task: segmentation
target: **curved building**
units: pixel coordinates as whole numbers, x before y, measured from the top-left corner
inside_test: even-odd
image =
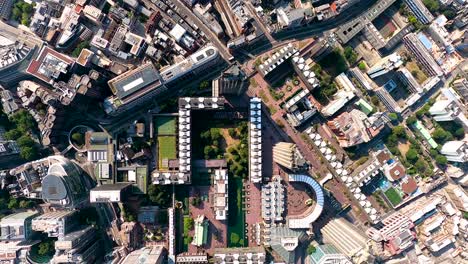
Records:
[[[50,156],[48,158],[50,166],[49,166],[47,174],[42,180],[42,197],[45,202],[55,205],[74,208],[87,201],[87,195],[88,189],[84,177],[84,173],[79,166],[62,156]]]
[[[316,204],[312,210],[308,210],[302,214],[292,217],[288,217],[288,224],[289,228],[294,229],[309,229],[312,223],[316,221],[320,216],[323,210],[324,204],[324,195],[323,191],[321,187],[314,179],[307,175],[295,174],[289,174],[289,182],[300,182],[304,183],[308,185],[312,188],[315,193],[316,199]]]

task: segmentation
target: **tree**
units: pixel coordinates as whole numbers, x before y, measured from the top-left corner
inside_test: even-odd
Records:
[[[18,205],[18,200],[15,198],[11,198],[9,201],[8,205],[8,209],[12,210],[17,209],[18,209],[19,203]]]
[[[27,147],[22,147],[20,150],[20,157],[21,157],[26,160],[33,160],[37,158],[39,153],[36,147],[32,147],[26,146]]]
[[[43,256],[48,255],[52,255],[52,254],[54,251],[52,243],[54,243],[51,241],[42,241],[38,246],[38,254]]]
[[[231,233],[230,238],[230,242],[233,244],[238,244],[240,239],[240,236],[236,233]]]
[[[228,134],[233,138],[235,138],[237,135],[236,130],[233,128],[229,128],[228,130]]]
[[[392,113],[388,114],[388,117],[393,121],[399,120],[398,119],[398,115],[395,113]]]
[[[357,54],[355,52],[352,47],[348,46],[344,49],[344,55],[347,61],[352,65],[356,62],[357,58]]]
[[[419,158],[414,165],[418,172],[420,173],[424,173],[426,170],[427,165],[425,161],[421,158]]]
[[[379,106],[380,102],[380,101],[378,97],[374,95],[375,96],[371,96],[371,103],[376,106]]]
[[[17,144],[21,147],[32,147],[36,144],[35,143],[31,138],[30,136],[26,135],[22,135],[21,137],[17,139]]]
[[[201,203],[201,198],[197,196],[195,197],[193,197],[191,201],[191,204],[196,207],[198,207]]]
[[[436,163],[441,166],[443,166],[447,165],[447,158],[445,156],[441,155],[437,155],[435,159]]]
[[[76,132],[72,134],[71,138],[74,143],[80,147],[84,145],[85,144],[85,140],[83,134],[79,132]]]
[[[417,120],[415,116],[411,116],[407,118],[406,123],[407,125],[411,125],[415,123],[416,123]]]
[[[150,184],[152,185],[149,185],[147,193],[150,201],[156,205],[161,206],[159,207],[167,208],[170,206],[171,200],[171,196],[170,191],[167,186],[165,186]]]
[[[358,68],[362,71],[364,71],[368,68],[367,67],[364,61],[362,61],[358,64]]]
[[[440,128],[436,128],[432,134],[432,136],[434,139],[436,141],[441,144],[443,144],[447,141],[451,140],[453,137],[450,133],[444,130],[443,128],[439,127]]]
[[[205,80],[205,81],[200,82],[199,88],[200,90],[204,90],[208,88],[209,88],[210,85],[208,81]]]
[[[316,252],[316,248],[312,245],[309,245],[307,249],[307,254],[310,255]]]
[[[5,133],[4,135],[7,140],[15,140],[21,137],[22,136],[22,132],[19,129],[15,128],[13,129],[12,129],[6,132]]]
[[[418,153],[415,149],[411,148],[407,151],[407,152],[405,156],[406,156],[406,158],[409,162],[413,162],[412,163],[417,161],[418,159]]]
[[[436,0],[423,0],[424,5],[433,13],[437,13],[435,12],[439,11],[440,5],[439,7],[439,2]]]
[[[82,41],[84,42],[80,42],[75,48],[72,52],[72,56],[74,57],[78,57],[83,49],[88,48],[89,48],[90,44],[89,46],[89,41]]]
[[[406,139],[407,137],[406,131],[404,127],[400,125],[401,126],[397,126],[393,127],[392,132],[392,134],[396,135],[399,139]]]
[[[34,204],[32,201],[28,200],[21,200],[19,203],[19,207],[24,209],[31,208],[35,205]]]

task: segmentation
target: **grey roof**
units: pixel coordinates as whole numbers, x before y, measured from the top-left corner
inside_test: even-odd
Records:
[[[67,196],[67,189],[64,182],[62,177],[56,175],[50,174],[48,174],[42,181],[42,195],[44,199],[51,200],[61,200],[66,198]]]
[[[133,70],[127,72],[109,81],[109,85],[115,89],[116,96],[121,99],[125,98],[152,84],[160,85],[161,83],[158,72],[152,63],[147,63]]]
[[[115,190],[116,191],[125,189],[133,184],[129,183],[115,183],[113,184],[106,184],[98,186],[92,189],[91,191],[111,191]]]
[[[270,236],[271,240],[270,243],[271,247],[277,254],[281,256],[286,263],[296,263],[296,255],[297,251],[301,244],[307,240],[307,236],[304,231],[294,230],[289,228],[285,226],[279,226],[275,227],[270,227]],[[293,238],[291,237],[297,238],[299,243],[297,247],[293,250],[287,250],[284,246],[283,248],[282,239],[289,238]]]

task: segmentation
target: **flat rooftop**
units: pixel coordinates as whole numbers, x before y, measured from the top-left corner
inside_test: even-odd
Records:
[[[74,60],[69,57],[62,54],[52,49],[47,46],[44,46],[36,59],[31,61],[26,71],[30,74],[48,83],[60,73],[66,71],[66,68],[74,63]]]

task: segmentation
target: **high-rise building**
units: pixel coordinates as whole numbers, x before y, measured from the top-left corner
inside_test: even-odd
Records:
[[[397,70],[397,75],[401,82],[402,82],[409,88],[407,89],[413,93],[421,93],[423,92],[423,88],[422,87],[413,76],[409,71],[407,68],[403,67]]]
[[[360,230],[359,230],[352,224],[343,218],[335,218],[325,225],[321,230],[323,237],[323,242],[331,244],[342,253],[352,260],[355,263],[373,263],[371,262],[365,262],[369,256],[369,241]]]
[[[213,80],[212,85],[212,96],[217,97],[224,95],[239,95],[247,89],[249,85],[249,82],[246,75],[238,65],[233,65],[225,71],[219,78]]]
[[[3,217],[0,222],[0,228],[1,234],[0,239],[5,240],[19,240],[24,241],[30,239],[33,232],[31,225],[32,219],[37,215],[37,211],[29,211],[25,212],[17,213]]]
[[[3,20],[9,20],[10,17],[12,13],[12,8],[15,2],[14,0],[2,0],[4,1],[0,1],[0,18]]]
[[[73,228],[75,227],[77,223],[74,217],[76,211],[53,211],[41,215],[36,217],[32,221],[32,230],[47,233],[49,237],[56,237],[61,238]]]
[[[405,0],[406,3],[410,9],[415,15],[418,20],[422,23],[425,24],[429,24],[434,18],[430,11],[429,11],[421,0]]]
[[[315,247],[315,252],[307,256],[306,261],[307,264],[329,264],[333,263],[342,264],[352,264],[352,262],[343,254],[336,249],[336,247],[331,244],[327,244],[323,245],[319,245]]]
[[[458,209],[463,212],[468,212],[468,196],[466,192],[460,187],[456,185],[452,184],[451,184],[444,188],[444,189],[450,198],[451,200],[457,208]]]
[[[262,103],[261,98],[255,97],[250,99],[250,112],[249,137],[249,177],[252,182],[257,183],[262,182],[262,142],[261,137],[262,130],[261,111]]]
[[[415,33],[410,33],[403,37],[403,42],[405,46],[415,57],[420,63],[428,74],[432,76],[442,76],[443,74],[442,70],[428,50],[423,44]]]
[[[464,141],[447,141],[442,147],[440,151],[443,156],[444,154],[448,161],[455,162],[462,162],[460,163],[468,162],[468,142]]]
[[[67,234],[62,238],[55,242],[55,254],[52,260],[52,263],[74,263],[78,264],[93,263],[98,256],[98,252],[100,252],[100,245],[101,241],[98,239],[96,230],[93,227],[89,226],[83,228]]]
[[[459,93],[462,98],[465,98],[465,101],[468,100],[468,81],[466,78],[462,78],[454,81],[453,84],[454,89]]]
[[[401,66],[403,62],[400,55],[394,53],[390,55],[381,59],[372,67],[367,71],[367,73],[371,78],[375,78],[385,74]]]
[[[410,230],[414,227],[413,222],[406,216],[397,212],[393,214],[382,220],[380,224],[374,227],[369,228],[366,233],[370,238],[377,242],[383,242],[385,250],[386,250],[392,255],[399,254],[404,250],[410,247],[414,244],[413,241],[416,237],[415,233]]]
[[[291,170],[295,170],[305,165],[305,161],[297,148],[296,144],[292,143],[284,142],[278,142],[273,148],[273,160],[282,166]]]
[[[468,128],[468,119],[465,115],[463,111],[463,106],[459,98],[453,89],[449,88],[442,88],[441,93],[437,98],[436,102],[433,104],[429,110],[429,112],[437,122],[446,121],[455,121],[461,124],[465,129]]]

